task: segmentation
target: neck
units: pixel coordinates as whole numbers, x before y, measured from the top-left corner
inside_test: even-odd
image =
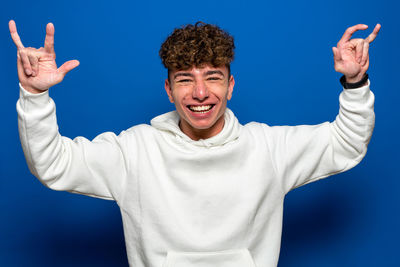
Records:
[[[225,121],[224,116],[221,116],[215,124],[209,128],[205,129],[197,129],[186,123],[182,123],[182,119],[181,121],[180,119],[179,126],[183,133],[184,133],[193,140],[197,141],[201,139],[207,139],[212,137],[220,133],[222,130],[224,126]]]

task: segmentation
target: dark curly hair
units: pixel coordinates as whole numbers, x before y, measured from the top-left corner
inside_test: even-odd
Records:
[[[197,22],[195,25],[189,24],[180,28],[176,28],[167,38],[161,46],[159,54],[163,64],[168,70],[168,72],[172,70],[185,70],[195,66],[199,67],[205,64],[210,64],[216,67],[226,65],[230,74],[230,64],[233,60],[234,56],[234,38],[216,25],[207,24],[203,22]]]

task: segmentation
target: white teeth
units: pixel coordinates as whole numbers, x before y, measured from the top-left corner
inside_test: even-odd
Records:
[[[195,106],[194,106],[190,105],[189,108],[191,110],[197,112],[204,112],[209,111],[212,107],[212,105]]]

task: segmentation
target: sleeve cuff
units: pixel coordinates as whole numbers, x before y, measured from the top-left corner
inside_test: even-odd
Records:
[[[49,98],[49,95],[48,90],[44,91],[41,93],[35,94],[28,91],[19,83],[20,91],[20,98],[24,100],[26,99],[30,99],[41,102],[48,102]]]
[[[367,83],[367,84],[363,86],[355,88],[347,88],[343,87],[343,90],[348,91],[356,90],[361,89],[369,88],[370,86],[370,81],[368,78]]]

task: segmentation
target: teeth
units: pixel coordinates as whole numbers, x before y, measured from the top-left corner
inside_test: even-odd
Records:
[[[212,105],[205,105],[201,106],[189,106],[189,109],[196,112],[204,112],[210,110],[212,107]]]

